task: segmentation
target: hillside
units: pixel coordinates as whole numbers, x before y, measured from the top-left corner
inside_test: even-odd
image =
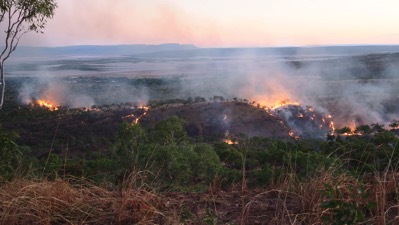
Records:
[[[186,122],[186,131],[190,137],[203,137],[207,139],[216,137],[223,138],[227,132],[234,137],[244,134],[249,137],[255,136],[277,138],[289,138],[288,132],[291,130],[279,122],[277,118],[269,114],[265,110],[245,103],[235,102],[208,102],[201,103],[163,107],[149,111],[147,115],[140,121],[144,127],[152,127],[157,123],[173,115],[180,117]]]
[[[232,137],[237,137],[244,134],[250,137],[255,136],[286,139],[291,138],[287,133],[291,130],[284,125],[275,117],[269,114],[265,110],[245,103],[231,102],[208,102],[200,103],[173,105],[164,105],[155,109],[150,108],[147,113],[144,109],[135,107],[131,104],[124,104],[96,107],[88,109],[75,109],[61,108],[57,111],[50,111],[45,108],[27,106],[18,108],[20,110],[2,111],[1,121],[4,128],[16,130],[20,135],[19,144],[30,146],[35,154],[46,155],[51,146],[54,153],[65,154],[65,147],[68,146],[69,155],[83,156],[90,152],[100,149],[107,144],[103,141],[114,137],[118,131],[123,121],[131,123],[139,117],[141,118],[139,122],[144,128],[151,129],[159,122],[175,115],[184,120],[186,133],[193,138],[201,138],[212,141],[223,141],[226,137],[226,132]]]

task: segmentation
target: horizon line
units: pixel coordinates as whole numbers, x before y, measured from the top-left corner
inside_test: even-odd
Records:
[[[108,47],[127,46],[153,46],[172,45],[187,46],[191,46],[200,49],[246,49],[267,48],[311,48],[334,47],[382,47],[395,46],[399,46],[399,43],[393,44],[338,44],[328,45],[330,44],[322,45],[287,45],[265,46],[227,46],[229,47],[224,46],[216,47],[218,46],[212,47],[200,47],[194,44],[176,43],[162,43],[160,44],[83,44],[71,45],[49,46],[40,46],[22,45],[17,47],[17,49],[21,47],[28,48],[57,48],[80,47],[105,47],[110,46]]]

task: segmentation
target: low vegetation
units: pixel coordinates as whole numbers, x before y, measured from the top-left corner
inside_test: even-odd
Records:
[[[219,141],[190,137],[185,130],[185,121],[175,116],[160,121],[155,126],[144,128],[139,125],[113,120],[115,127],[94,125],[85,127],[65,126],[72,121],[94,121],[93,115],[85,111],[61,109],[55,112],[41,107],[25,107],[9,104],[9,108],[2,111],[0,137],[0,224],[222,224],[399,224],[398,172],[399,152],[396,120],[387,130],[379,124],[359,126],[354,132],[348,128],[337,129],[336,133],[323,139],[306,139],[292,140],[242,136],[237,138],[232,145]],[[24,120],[40,124],[43,128],[29,134],[24,131],[22,137],[17,134],[27,128]],[[60,118],[51,131],[44,131],[49,124],[42,122],[50,118]],[[63,125],[77,134],[73,137],[63,130]],[[60,117],[66,110],[71,117]],[[44,132],[46,136],[37,136],[36,132]],[[117,129],[115,134],[104,128]]]
[[[39,158],[26,147],[18,145],[18,134],[2,129],[0,133],[1,159],[1,179],[0,204],[1,224],[25,224],[29,223],[52,224],[62,223],[75,224],[174,224],[179,223],[192,224],[398,224],[399,208],[397,173],[399,156],[398,149],[398,138],[391,132],[380,127],[365,135],[340,136],[329,137],[324,140],[279,140],[256,137],[252,138],[240,137],[235,145],[215,142],[211,143],[191,138],[184,132],[184,122],[175,116],[160,122],[151,129],[143,129],[139,124],[133,125],[126,123],[121,124],[119,131],[106,148],[88,153],[85,158],[75,157],[50,152]]]

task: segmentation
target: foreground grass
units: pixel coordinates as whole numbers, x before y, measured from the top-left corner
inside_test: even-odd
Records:
[[[94,185],[82,179],[57,179],[53,181],[41,180],[30,180],[18,179],[4,185],[0,193],[0,212],[1,224],[134,224],[138,223],[143,224],[161,223],[164,216],[157,208],[161,208],[161,201],[159,196],[142,188],[138,189],[134,189],[126,187],[119,190],[111,189]]]
[[[52,181],[45,179],[36,180],[16,179],[3,185],[0,191],[0,224],[399,224],[399,203],[397,194],[399,190],[398,175],[394,172],[377,173],[366,182],[362,182],[350,175],[344,173],[338,174],[333,169],[325,171],[320,171],[315,176],[300,180],[295,174],[289,174],[278,182],[262,188],[252,188],[237,186],[233,187],[229,190],[222,190],[212,187],[209,191],[201,193],[173,192],[157,192],[145,185],[138,186],[136,182],[137,177],[132,175],[127,177],[119,186],[107,186],[96,185],[82,178],[58,178]],[[215,180],[213,185],[218,185]]]

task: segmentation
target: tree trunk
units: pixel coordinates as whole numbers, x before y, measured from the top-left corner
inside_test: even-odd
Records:
[[[2,109],[4,101],[5,89],[5,83],[4,72],[4,68],[2,64],[0,66],[0,79],[1,85],[0,83],[1,88],[0,103],[0,110]]]

